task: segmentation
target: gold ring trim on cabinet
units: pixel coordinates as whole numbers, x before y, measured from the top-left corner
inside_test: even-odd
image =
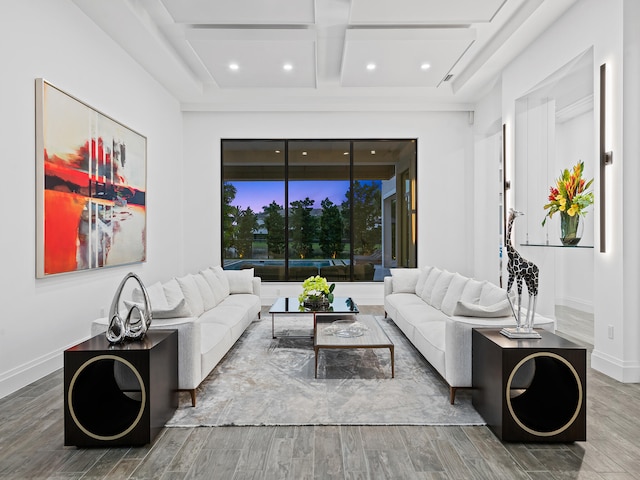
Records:
[[[102,441],[109,441],[116,440],[123,437],[132,431],[138,424],[144,412],[146,401],[146,391],[143,379],[136,368],[130,362],[123,358],[113,355],[99,355],[88,360],[79,367],[74,374],[70,382],[67,399],[68,399],[69,412],[74,422],[80,430],[90,437]],[[80,373],[91,364],[101,360],[113,360],[118,361],[129,367],[136,377],[141,387],[141,401],[140,410],[137,416],[130,426],[122,432],[114,435],[106,436],[96,434],[86,429],[77,418],[73,405],[72,397],[75,383]]]
[[[583,389],[581,380],[577,372],[571,363],[561,356],[552,352],[538,352],[533,354],[529,355],[518,362],[511,372],[507,381],[505,394],[506,394],[507,405],[510,413],[515,422],[525,431],[533,435],[544,437],[550,437],[560,434],[571,426],[579,415],[582,406],[583,396]],[[554,431],[546,432],[542,432],[534,430],[522,423],[516,414],[512,405],[510,392],[512,382],[516,373],[520,367],[528,361],[538,357],[550,357],[560,361],[567,366],[575,378],[578,390],[578,396],[576,409],[571,418],[567,423]]]

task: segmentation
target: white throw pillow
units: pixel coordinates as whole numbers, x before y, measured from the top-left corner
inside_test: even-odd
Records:
[[[145,288],[147,292],[152,311],[163,309],[166,309],[168,305],[165,293],[162,285],[159,281]],[[144,297],[141,289],[137,287],[132,290],[132,299],[135,304],[140,305],[144,305]]]
[[[454,276],[454,273],[444,270],[439,276],[436,282],[432,291],[430,304],[435,308],[441,309],[442,303],[451,282]]]
[[[457,303],[454,313],[456,315],[474,317],[481,317],[485,318],[492,317],[503,317],[511,315],[512,311],[508,299],[505,299],[493,305],[484,305],[473,304],[461,301]]]
[[[479,303],[480,305],[487,306],[493,305],[506,299],[507,297],[507,291],[494,284],[490,282],[486,281],[483,285],[480,296]]]
[[[229,295],[230,291],[229,286],[229,282],[225,273],[225,272],[219,264],[215,266],[210,268],[213,272],[217,276],[221,283],[222,288],[221,292],[223,297],[218,300],[221,301]]]
[[[396,268],[391,268],[390,270],[392,278],[393,293],[415,293],[416,284],[420,275],[420,271],[418,269]]]
[[[416,295],[420,296],[424,287],[424,285],[432,268],[434,267],[430,266],[425,266],[424,268],[420,270],[420,274],[417,281],[415,288],[415,291]]]
[[[452,316],[454,313],[455,308],[462,295],[462,293],[469,279],[457,273],[455,273],[450,283],[445,296],[442,302],[441,311],[447,315]]]
[[[177,305],[180,301],[180,300],[185,298],[181,288],[176,279],[173,278],[163,284],[163,288],[166,297],[167,305]],[[188,306],[185,302],[185,306],[188,310]],[[187,315],[191,317],[191,314]]]
[[[234,270],[227,270],[226,274],[229,285],[229,294],[253,294],[253,288],[254,268],[250,269]]]
[[[204,302],[201,295],[193,275],[189,274],[182,277],[177,277],[176,279],[184,295],[187,304],[191,312],[192,316],[200,316],[204,311]]]
[[[470,279],[466,284],[464,289],[460,298],[461,301],[472,304],[478,304],[483,286],[483,282],[474,279]]]
[[[216,305],[221,302],[224,298],[222,283],[217,276],[211,269],[208,268],[200,272],[208,284],[215,298],[215,303]]]
[[[438,279],[442,272],[442,270],[437,267],[433,267],[428,276],[423,289],[420,296],[427,304],[431,305],[431,299],[433,290]]]
[[[214,294],[211,288],[206,280],[202,274],[196,274],[192,276],[194,277],[196,283],[203,301],[204,310],[207,311],[216,306],[216,299]]]
[[[180,318],[189,317],[192,315],[186,304],[186,300],[183,296],[176,305],[169,305],[159,308],[152,305],[152,319]],[[143,303],[125,301],[124,303],[129,309],[135,305],[142,309]]]

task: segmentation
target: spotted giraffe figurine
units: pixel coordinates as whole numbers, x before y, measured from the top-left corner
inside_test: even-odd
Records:
[[[512,244],[511,235],[513,224],[516,218],[525,214],[514,209],[510,209],[507,228],[507,244],[506,244],[508,259],[507,270],[508,274],[507,295],[513,312],[516,319],[518,329],[522,328],[521,317],[522,282],[526,284],[529,297],[526,320],[524,327],[526,331],[531,331],[534,321],[538,290],[539,268],[533,263],[523,258],[514,248]],[[514,308],[509,294],[515,281],[517,289],[517,312]]]

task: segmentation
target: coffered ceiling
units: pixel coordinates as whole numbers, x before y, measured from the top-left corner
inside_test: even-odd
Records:
[[[185,110],[280,110],[465,109],[494,82],[500,70],[568,8],[574,0],[110,0],[73,0],[83,11],[178,99]]]

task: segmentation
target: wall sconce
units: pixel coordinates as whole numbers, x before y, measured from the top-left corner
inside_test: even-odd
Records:
[[[600,66],[600,119],[599,140],[600,146],[599,150],[600,156],[600,192],[599,196],[600,204],[600,253],[606,252],[606,166],[612,164],[613,160],[613,151],[606,151],[607,110],[606,63]]]

